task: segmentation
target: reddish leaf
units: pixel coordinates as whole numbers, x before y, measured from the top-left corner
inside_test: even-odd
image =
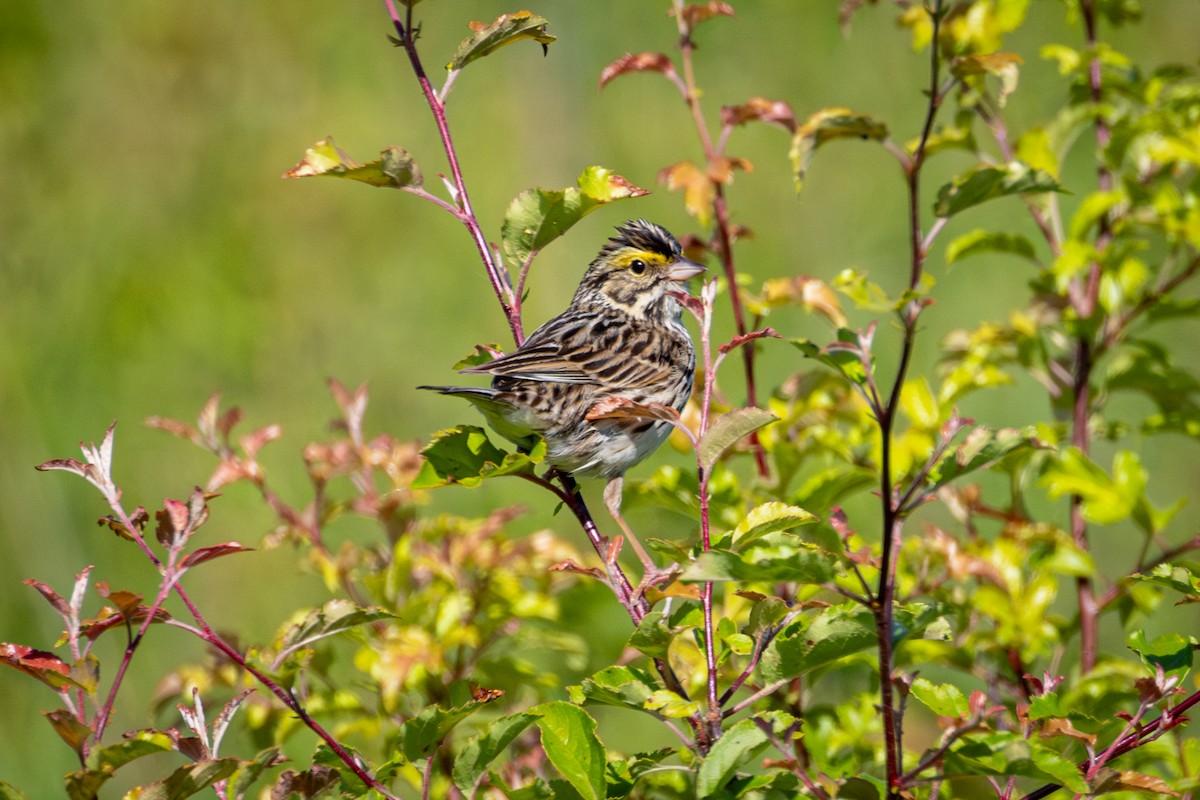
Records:
[[[88,638],[94,640],[104,633],[115,628],[123,627],[127,620],[129,625],[143,621],[148,616],[149,606],[140,606],[127,615],[122,614],[111,608],[102,609],[100,617],[81,623],[81,633]],[[154,622],[164,622],[171,619],[171,615],[165,609],[157,608],[154,617]]]
[[[0,663],[11,667],[27,674],[58,690],[71,683],[70,675],[71,667],[53,654],[23,645],[8,643],[0,643]]]
[[[691,4],[683,7],[681,15],[686,25],[690,29],[703,22],[719,16],[734,16],[735,12],[731,4],[714,0],[708,2]],[[673,8],[670,12],[674,16],[676,12]]]
[[[62,617],[69,618],[71,614],[71,610],[66,599],[60,595],[45,583],[31,579],[26,579],[25,584],[32,587],[42,595]]]
[[[599,580],[606,580],[605,572],[598,568],[585,568],[572,560],[568,559],[550,566],[548,569],[552,572],[566,572],[595,578]]]
[[[96,587],[97,593],[102,597],[111,601],[116,604],[121,614],[127,616],[135,612],[143,598],[143,594],[122,590],[111,590],[107,582],[97,582]]]
[[[188,568],[195,566],[201,563],[228,555],[253,550],[254,548],[241,545],[235,541],[200,548],[186,555],[180,562],[181,567]]]
[[[607,65],[601,72],[598,88],[603,89],[605,85],[615,78],[626,73],[648,71],[658,72],[677,82],[679,78],[669,57],[661,53],[642,52],[637,54],[628,53]]]
[[[187,440],[200,444],[201,440],[197,429],[186,423],[173,419],[155,416],[147,417],[144,424],[149,427],[159,429],[167,432],[179,438]]]
[[[252,433],[239,439],[239,444],[247,458],[253,459],[264,445],[282,437],[282,427],[276,423],[256,430]]]
[[[721,110],[722,125],[733,127],[753,121],[760,121],[779,126],[794,134],[797,125],[794,112],[791,106],[783,101],[771,101],[761,97],[752,97],[744,105],[723,106]]]
[[[164,502],[164,507],[155,514],[158,524],[156,528],[156,534],[159,541],[164,544],[169,544],[176,536],[187,528],[189,517],[188,507],[184,503],[167,498]]]
[[[767,338],[782,338],[780,334],[772,328],[768,327],[763,329],[750,332],[735,337],[729,342],[724,344],[719,347],[719,352],[725,354],[747,343],[758,339]]]
[[[738,169],[748,172],[754,171],[753,164],[748,160],[736,157],[714,156],[709,162],[707,173],[709,180],[715,183],[728,184],[732,182],[734,170]]]
[[[215,427],[218,432],[227,437],[232,429],[243,417],[243,412],[236,406],[229,409],[217,419]]]
[[[324,790],[334,785],[339,779],[337,771],[323,765],[314,765],[311,770],[300,772],[292,770],[287,770],[280,774],[271,791],[271,800],[283,800],[297,794],[302,798],[311,798],[316,796]]]

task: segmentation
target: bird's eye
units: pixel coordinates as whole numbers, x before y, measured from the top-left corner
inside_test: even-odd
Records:
[[[631,260],[629,267],[632,273],[639,276],[646,271],[646,266],[645,262],[639,259]]]

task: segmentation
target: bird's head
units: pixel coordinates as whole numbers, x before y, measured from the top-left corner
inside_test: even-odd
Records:
[[[664,228],[644,220],[633,220],[617,227],[617,234],[608,241],[590,265],[578,289],[575,302],[590,304],[601,303],[617,307],[633,316],[664,315],[678,316],[679,306],[669,294],[669,290],[704,271],[705,267],[684,257],[678,240]]]

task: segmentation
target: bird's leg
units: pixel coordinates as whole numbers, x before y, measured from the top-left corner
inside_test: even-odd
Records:
[[[609,480],[603,492],[604,501],[608,510],[623,532],[626,538],[634,548],[645,569],[647,577],[660,573],[661,571],[649,556],[620,514],[623,490],[623,476],[618,476]]]

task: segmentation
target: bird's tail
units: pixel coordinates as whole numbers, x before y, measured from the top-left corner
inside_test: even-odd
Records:
[[[492,400],[496,394],[496,390],[491,388],[471,387],[449,386],[437,386],[423,385],[415,388],[422,390],[428,390],[437,392],[441,394],[453,396],[460,396],[470,400],[478,400],[485,401]]]

